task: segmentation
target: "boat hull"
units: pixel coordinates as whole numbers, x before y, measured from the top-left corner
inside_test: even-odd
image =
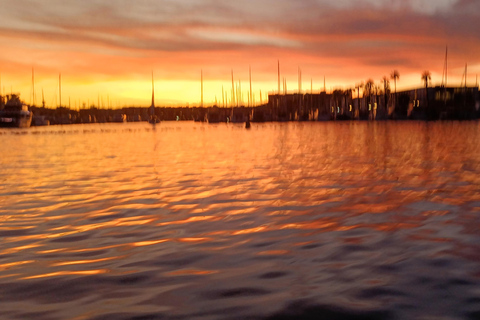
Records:
[[[0,127],[22,128],[27,128],[31,126],[32,118],[31,114],[30,116],[19,116],[15,117],[4,116],[0,116]]]

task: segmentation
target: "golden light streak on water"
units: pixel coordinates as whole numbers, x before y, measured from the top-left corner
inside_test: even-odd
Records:
[[[116,248],[125,246],[125,244],[115,244],[117,245],[103,246],[104,247],[86,248],[77,249],[67,248],[61,248],[49,250],[38,251],[37,253],[40,254],[46,254],[62,252],[80,253],[91,252],[91,251],[104,250]]]
[[[314,230],[319,229],[324,229],[333,227],[338,225],[337,223],[322,221],[312,221],[314,222],[298,223],[293,223],[284,225],[279,227],[279,229],[310,229]]]
[[[201,270],[191,269],[187,269],[185,270],[179,270],[165,273],[165,275],[169,276],[173,276],[192,275],[207,275],[214,274],[220,272],[217,270]]]
[[[144,241],[132,243],[131,245],[137,247],[148,246],[158,244],[169,241],[172,241],[169,239],[160,239],[162,240],[158,240]]]
[[[73,265],[84,264],[89,264],[107,261],[125,258],[125,256],[119,256],[115,257],[110,257],[97,259],[89,260],[66,261],[62,262],[52,263],[51,265],[52,267],[63,266]]]
[[[286,250],[268,250],[270,251],[266,251],[258,252],[257,255],[285,255],[290,253],[290,251]]]
[[[30,244],[16,247],[2,250],[1,252],[0,250],[0,255],[6,255],[20,252],[21,251],[39,247],[42,245],[38,244],[34,243],[35,244]]]
[[[232,235],[238,235],[254,233],[261,232],[267,230],[267,226],[261,226],[259,227],[251,228],[237,231],[233,232],[232,231]]]
[[[20,278],[22,280],[27,280],[45,278],[55,277],[67,275],[93,275],[104,274],[109,272],[109,270],[105,269],[99,269],[97,270],[92,270],[72,271],[61,271],[43,274],[32,276]]]
[[[9,263],[4,264],[0,264],[0,271],[4,271],[9,269],[13,267],[27,264],[35,262],[33,260],[29,260],[27,261],[20,261]]]
[[[160,226],[170,225],[179,224],[183,224],[198,221],[218,220],[222,218],[219,217],[211,216],[194,216],[196,217],[191,217],[187,219],[178,221],[173,221],[163,222],[156,225]]]
[[[178,238],[178,241],[183,242],[201,242],[210,241],[211,239],[212,238],[200,237],[190,237],[188,238]]]

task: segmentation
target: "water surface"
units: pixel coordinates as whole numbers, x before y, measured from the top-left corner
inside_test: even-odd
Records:
[[[480,124],[476,122],[379,122],[277,123],[255,124],[247,131],[243,125],[164,122],[154,127],[146,123],[55,126],[13,130],[0,129],[0,319],[433,319],[480,319]]]

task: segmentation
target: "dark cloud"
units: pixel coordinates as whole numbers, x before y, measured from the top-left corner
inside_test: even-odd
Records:
[[[72,0],[18,0],[0,3],[0,34],[36,40],[69,44],[77,42],[91,47],[106,46],[125,50],[134,49],[170,52],[232,50],[248,50],[261,47],[273,47],[324,58],[335,57],[353,58],[368,65],[375,63],[382,65],[401,64],[415,65],[414,56],[410,59],[403,57],[404,52],[414,51],[423,56],[432,51],[451,43],[459,50],[463,47],[469,50],[476,50],[480,42],[480,2],[475,0],[460,0],[450,5],[451,0],[437,1],[436,6],[424,0],[396,1],[364,0],[360,1],[346,0],[329,1],[311,0],[298,1],[276,0],[259,1],[179,0],[111,0],[76,1]],[[387,57],[380,59],[371,58],[378,55]]]

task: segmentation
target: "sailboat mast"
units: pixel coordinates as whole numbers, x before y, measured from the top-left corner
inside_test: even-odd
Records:
[[[280,68],[279,59],[278,62],[278,95],[280,95]]]
[[[35,90],[34,75],[34,70],[32,67],[32,105],[35,105]]]
[[[152,72],[152,94],[151,111],[151,112],[152,117],[155,113],[155,106],[154,89],[154,79],[153,70]]]
[[[201,71],[201,107],[203,107],[203,68]]]
[[[250,96],[249,101],[249,107],[253,105],[252,96],[252,85],[251,70],[251,66],[249,66],[249,75],[250,87],[249,98]]]
[[[301,93],[301,70],[299,66],[298,69],[298,93]]]
[[[239,79],[238,89],[239,87],[238,92],[237,107],[241,106],[243,102],[242,92],[241,87],[241,82]]]
[[[446,106],[447,96],[447,66],[448,50],[448,46],[446,46],[445,59],[444,63],[444,67],[442,77],[442,86],[444,89],[443,95],[444,97],[444,102]]]
[[[233,69],[231,70],[232,84],[232,99],[231,104],[233,108],[235,104],[235,89],[234,84]]]
[[[448,51],[448,47],[446,47],[446,49],[444,65],[442,76],[442,85],[443,87],[447,87],[447,63]]]
[[[445,64],[445,87],[447,87],[447,77],[448,71],[447,73],[448,69],[448,46],[446,47]]]
[[[61,99],[61,72],[59,75],[59,103],[60,107],[62,106]]]
[[[154,99],[154,81],[153,70],[152,73],[152,106],[156,105],[155,104]]]
[[[313,78],[311,78],[311,83],[310,98],[310,109],[313,109]]]

